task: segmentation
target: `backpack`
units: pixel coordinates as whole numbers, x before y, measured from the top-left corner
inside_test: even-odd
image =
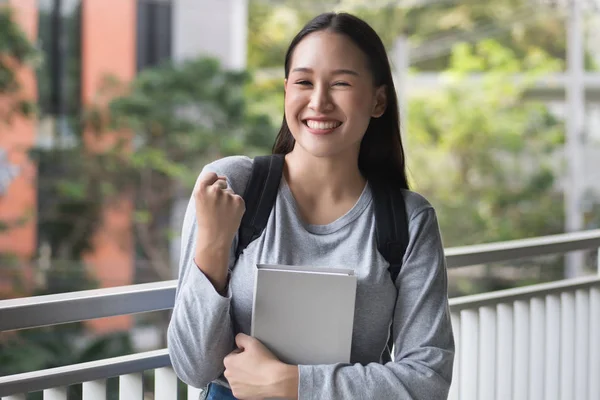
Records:
[[[246,211],[242,219],[238,233],[238,245],[236,251],[237,258],[249,244],[260,236],[265,228],[272,209],[276,199],[283,172],[284,160],[284,155],[277,154],[256,157],[254,160],[250,179],[243,195]],[[389,270],[391,279],[394,283],[401,269],[404,255],[408,244],[408,224],[404,199],[400,188],[369,181],[373,195],[375,211],[377,244],[378,250],[390,265]],[[392,327],[390,324],[390,331],[387,346],[382,357],[383,362],[391,361],[392,348],[393,342]]]

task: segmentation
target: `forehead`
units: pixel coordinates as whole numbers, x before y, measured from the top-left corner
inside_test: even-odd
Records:
[[[344,35],[326,31],[318,31],[310,34],[300,41],[294,50],[290,65],[290,71],[296,68],[308,68],[318,71],[322,71],[342,69],[353,69],[360,73],[368,71],[368,65],[366,56],[358,46],[350,39]]]

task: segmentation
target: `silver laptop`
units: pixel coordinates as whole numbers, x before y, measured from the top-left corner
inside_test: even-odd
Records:
[[[258,265],[256,273],[252,316],[251,335],[267,346],[282,362],[306,365],[344,363],[350,362],[350,358],[355,307],[357,280],[352,270],[275,265]]]

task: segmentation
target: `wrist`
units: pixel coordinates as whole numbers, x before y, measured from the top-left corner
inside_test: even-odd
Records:
[[[228,273],[230,248],[223,246],[205,246],[198,243],[196,249],[194,256],[194,261],[196,265],[205,275],[219,293],[222,293],[226,288],[228,281]]]
[[[202,251],[210,253],[219,253],[224,252],[228,255],[232,245],[233,241],[233,237],[212,233],[208,230],[199,228],[197,233],[196,246],[197,251]]]
[[[278,362],[273,369],[274,382],[276,383],[273,389],[273,396],[279,398],[295,400],[298,399],[299,373],[298,366],[286,364],[282,362]]]

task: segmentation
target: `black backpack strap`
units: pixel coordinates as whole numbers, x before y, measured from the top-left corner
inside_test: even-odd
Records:
[[[272,209],[275,202],[283,171],[284,161],[284,155],[272,155],[255,157],[253,164],[251,176],[244,193],[243,198],[245,202],[246,211],[242,219],[238,233],[238,243],[236,251],[237,258],[249,244],[261,235],[267,224]]]
[[[392,280],[395,282],[401,268],[405,252],[408,245],[408,224],[404,197],[400,188],[378,184],[372,184],[374,199],[377,237],[378,249],[381,255],[387,260],[390,265],[389,270]]]
[[[408,222],[405,203],[401,188],[381,183],[371,183],[373,193],[375,209],[377,243],[379,253],[390,263],[389,270],[391,278],[394,283],[401,269],[409,238],[408,229]],[[392,360],[392,349],[394,340],[392,328],[394,324],[391,324],[387,346],[382,356],[382,360],[384,363]]]

